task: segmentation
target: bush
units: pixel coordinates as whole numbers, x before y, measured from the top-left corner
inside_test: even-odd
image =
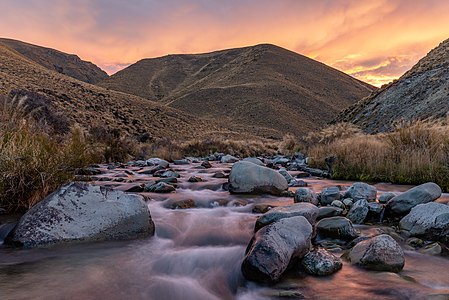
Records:
[[[353,180],[372,181],[380,181],[407,184],[419,184],[430,181],[437,182],[445,191],[449,191],[449,126],[444,122],[419,121],[412,124],[403,124],[397,127],[393,132],[374,135],[366,135],[357,131],[351,136],[345,135],[335,139],[328,143],[320,143],[309,146],[307,151],[314,166],[323,167],[325,158],[331,156],[335,156],[336,160],[333,167],[333,178]]]

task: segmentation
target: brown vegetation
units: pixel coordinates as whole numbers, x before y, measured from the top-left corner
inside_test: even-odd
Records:
[[[352,125],[342,124],[337,124],[314,135],[329,136],[328,132],[333,132],[332,136],[337,138],[323,139],[318,144],[309,144],[308,151],[313,165],[324,167],[324,158],[331,156],[337,157],[333,167],[333,178],[369,181],[378,181],[409,184],[419,184],[424,182],[433,181],[440,185],[444,190],[449,191],[449,126],[446,120],[440,121],[421,121],[413,123],[404,123],[396,128],[393,132],[374,135],[363,134]],[[336,129],[342,130],[338,133]]]

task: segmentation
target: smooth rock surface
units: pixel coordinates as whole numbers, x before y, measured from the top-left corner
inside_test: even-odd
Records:
[[[37,204],[21,218],[12,236],[11,242],[28,247],[45,246],[59,243],[70,242],[127,239],[143,237],[154,234],[154,225],[147,206],[142,196],[104,188],[83,183],[70,183],[55,192]]]
[[[440,197],[442,193],[441,187],[434,183],[430,182],[415,187],[393,198],[388,201],[387,206],[388,210],[394,214],[401,215],[405,215],[409,213],[412,208],[420,204],[423,204],[434,201]]]
[[[338,239],[348,241],[352,240],[358,237],[358,233],[354,228],[350,220],[344,217],[339,217],[335,217],[325,218],[319,221],[316,225],[316,230],[319,238],[324,239],[329,238],[334,239]]]
[[[402,218],[399,224],[400,229],[404,230],[411,236],[423,237],[429,239],[437,240],[449,236],[449,205],[431,202],[430,203],[422,204],[416,206],[411,210],[409,214]]]
[[[255,231],[259,230],[261,228],[277,221],[284,218],[288,218],[296,216],[303,216],[308,220],[311,225],[314,225],[318,214],[319,209],[314,205],[310,203],[302,202],[304,203],[297,203],[292,205],[276,207],[270,210],[256,220]]]
[[[351,263],[370,270],[394,272],[400,272],[404,266],[405,262],[404,254],[399,244],[390,236],[386,234],[383,234],[357,243],[350,251],[348,257]]]
[[[313,229],[307,219],[301,216],[285,218],[266,226],[257,232],[248,246],[248,250],[242,265],[242,272],[245,278],[252,281],[270,282],[274,282],[278,281],[287,268],[293,258],[301,258],[309,252],[312,233]]]
[[[260,166],[249,162],[238,162],[233,165],[229,178],[229,191],[233,193],[264,194],[262,193],[277,195],[288,189],[288,184],[285,178],[277,172],[269,168]]]

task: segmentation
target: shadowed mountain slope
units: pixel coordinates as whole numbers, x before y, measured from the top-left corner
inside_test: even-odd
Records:
[[[77,55],[69,54],[53,49],[34,45],[16,40],[0,38],[0,44],[7,46],[9,48],[14,50],[40,65],[46,68],[88,83],[96,83],[108,77],[107,74],[93,63],[81,60]]]
[[[198,116],[222,120],[231,126],[245,128],[249,132],[263,133],[267,135],[288,132],[301,135],[319,127],[335,118],[337,113],[370,94],[375,88],[328,66],[296,53],[273,45],[264,44],[256,46],[226,50],[203,54],[185,55],[170,55],[159,58],[142,60],[100,82],[101,86],[158,101],[169,106]]]
[[[431,51],[399,79],[382,88],[375,94],[362,100],[339,114],[336,122],[351,122],[361,127],[366,131],[371,133],[388,131],[394,128],[395,123],[403,120],[409,121],[432,118],[439,118],[447,116],[449,112],[449,38]]]

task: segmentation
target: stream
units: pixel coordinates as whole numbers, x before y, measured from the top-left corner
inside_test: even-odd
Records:
[[[138,240],[79,244],[37,249],[19,249],[0,246],[0,299],[152,299],[156,300],[179,299],[211,300],[216,299],[271,299],[286,296],[309,299],[449,299],[449,261],[447,257],[422,254],[404,247],[406,262],[404,269],[398,274],[363,270],[345,262],[341,271],[327,277],[315,277],[297,273],[289,273],[277,284],[272,286],[253,283],[245,280],[241,274],[240,267],[244,257],[246,247],[252,236],[255,220],[259,215],[252,212],[255,204],[289,205],[293,203],[293,198],[268,196],[232,195],[222,189],[222,184],[228,180],[211,177],[216,171],[228,171],[232,165],[213,163],[213,169],[200,169],[198,164],[173,166],[174,170],[181,174],[176,192],[168,194],[142,193],[149,199],[148,203],[156,229],[156,236]],[[125,190],[138,183],[153,179],[151,175],[137,174],[139,167],[128,167],[129,174],[124,173],[125,169],[109,170],[103,165],[103,180],[94,183]],[[303,179],[316,193],[327,186],[350,186],[352,182],[312,178]],[[376,184],[379,194],[386,191],[401,192],[412,187],[388,184]],[[174,201],[193,199],[197,207],[186,209],[170,209]],[[366,235],[383,229],[381,225],[361,225],[355,227]],[[193,183],[187,181],[189,176],[201,176],[206,181]],[[126,176],[124,182],[108,181],[116,176]],[[446,193],[439,201],[447,202],[449,197]],[[342,251],[333,254],[341,255]]]

